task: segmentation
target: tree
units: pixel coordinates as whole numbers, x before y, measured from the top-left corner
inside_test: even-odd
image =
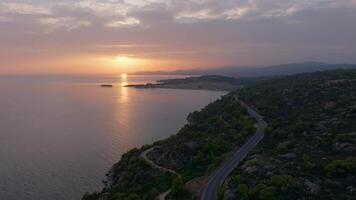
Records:
[[[223,185],[219,187],[218,190],[217,196],[217,200],[223,200],[224,198],[225,188]]]
[[[262,200],[278,200],[279,198],[279,196],[277,192],[276,193],[276,188],[272,186],[267,186],[263,185],[260,190],[259,193],[259,199]]]
[[[175,194],[182,192],[183,189],[184,191],[184,184],[182,178],[180,176],[176,177],[173,181],[172,186],[172,193]]]
[[[245,184],[239,184],[238,187],[238,195],[239,199],[240,199],[244,200],[249,198],[249,189],[247,185]]]

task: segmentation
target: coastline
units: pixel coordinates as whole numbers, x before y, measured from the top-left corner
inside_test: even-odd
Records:
[[[155,83],[136,84],[128,85],[123,86],[126,87],[140,89],[152,89],[156,88],[177,89],[202,90],[215,91],[233,91],[239,89],[244,85],[252,82],[254,79],[239,79],[231,77],[223,76],[211,75],[206,76],[194,77],[190,77],[179,79],[173,79],[159,80]]]
[[[170,158],[169,155],[182,155],[173,147],[176,145],[170,145],[171,142],[175,143],[174,140],[180,140],[189,141],[192,139],[183,139],[187,136],[182,136],[182,133],[179,132],[166,139],[155,142],[150,145],[145,145],[140,148],[134,148],[124,155],[122,157],[112,168],[107,174],[107,178],[104,189],[100,192],[89,195],[87,194],[82,198],[86,200],[97,199],[97,197],[109,199],[113,195],[111,191],[116,189],[118,184],[120,185],[123,181],[122,180],[125,173],[125,166],[126,158],[138,160],[143,160],[146,164],[140,163],[144,165],[148,164],[148,166],[141,166],[148,169],[144,171],[150,175],[155,174],[159,174],[159,177],[166,177],[163,179],[169,180],[165,186],[155,190],[160,194],[171,195],[169,194],[164,194],[172,187],[171,183],[178,178],[182,179],[183,183],[187,183],[196,178],[207,175],[210,176],[212,172],[219,167],[223,160],[220,156],[209,159],[208,165],[204,164],[204,169],[194,173],[193,169],[183,170],[178,166],[174,166],[175,158]],[[235,97],[232,97],[231,94],[226,94],[219,100],[206,106],[211,108],[213,104],[220,101],[234,102],[238,111],[238,115],[241,116],[244,122],[250,124],[245,132],[240,140],[241,144],[237,145],[216,145],[219,146],[230,146],[231,149],[227,149],[222,151],[221,156],[231,153],[235,149],[242,145],[247,138],[254,132],[254,128],[252,128],[254,123],[243,106],[239,103],[235,102]],[[188,123],[185,127],[193,123],[191,117],[192,114],[201,112],[203,111],[196,111],[188,116]],[[146,156],[152,161],[150,163],[142,157],[143,152],[148,151]],[[151,168],[151,163],[169,170],[163,170],[155,167]],[[190,157],[188,160],[190,160],[198,155],[196,153],[192,155],[184,155]],[[201,139],[196,140],[199,144],[207,139],[203,139],[205,136]],[[172,173],[172,171],[179,173],[183,171],[184,172],[182,176]],[[166,155],[161,153],[163,149],[167,149],[162,152],[170,152]],[[168,163],[173,163],[173,166],[164,166]],[[183,193],[187,193],[185,186],[183,186]],[[182,88],[173,88],[161,88],[164,89],[184,89]],[[194,90],[204,90],[206,89],[188,88]],[[216,139],[214,135],[214,139],[208,139],[213,142]],[[136,173],[143,173],[140,169]],[[187,145],[184,143],[179,145]],[[193,173],[191,176],[187,174]],[[227,91],[225,90],[217,90],[220,91]],[[186,158],[181,159],[186,161]],[[189,191],[189,196],[192,195]],[[221,107],[220,105],[215,107]],[[125,186],[121,186],[123,189]]]

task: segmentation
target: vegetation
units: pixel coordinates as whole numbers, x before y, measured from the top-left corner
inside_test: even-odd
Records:
[[[231,150],[244,143],[248,136],[254,132],[253,119],[249,117],[245,108],[241,106],[236,97],[232,95],[228,95],[217,101],[206,106],[202,111],[191,113],[188,117],[188,124],[181,129],[178,134],[171,137],[163,142],[148,155],[150,159],[161,166],[174,170],[181,174],[184,181],[187,181],[195,177],[201,176],[215,168],[220,164],[222,158],[222,154]]]
[[[191,77],[174,79],[160,80],[156,83],[137,84],[131,85],[126,85],[126,87],[143,88],[164,88],[185,89],[211,90],[232,91],[242,87],[243,85],[247,85],[259,80],[266,79],[261,77],[247,78],[237,78],[224,76],[210,75],[205,75],[207,76]]]
[[[171,188],[172,192],[166,198],[176,200],[181,199],[187,200],[196,198],[187,190],[186,183],[197,177],[207,175],[220,164],[226,153],[242,145],[254,130],[254,121],[248,115],[245,108],[237,101],[240,99],[257,110],[269,124],[265,138],[245,160],[230,176],[227,182],[219,190],[219,199],[228,191],[239,199],[275,200],[294,199],[355,199],[356,193],[356,92],[356,70],[335,70],[290,76],[262,81],[233,92],[210,104],[200,111],[189,114],[187,124],[176,134],[167,139],[139,149],[134,149],[123,155],[121,161],[116,164],[109,173],[106,187],[99,193],[87,194],[83,195],[83,200],[118,200],[123,199],[146,200],[157,199],[158,195]],[[179,175],[174,174],[153,168],[141,157],[142,152],[152,147],[147,157],[159,166],[176,171]]]
[[[228,182],[228,190],[234,191],[236,199],[355,199],[356,193],[356,138],[356,70],[335,70],[290,76],[261,82],[243,89],[235,93],[241,99],[261,113],[269,124],[266,136],[262,142],[231,175]]]
[[[119,163],[115,164],[111,170],[108,175],[108,182],[106,187],[99,193],[87,194],[82,198],[88,200],[103,198],[105,199],[120,200],[124,199],[141,200],[147,200],[156,199],[159,193],[165,191],[169,189],[173,180],[174,180],[175,176],[167,172],[163,172],[158,169],[153,169],[140,155],[143,149],[148,147],[144,147],[141,149],[135,149],[131,150],[123,155]]]
[[[237,78],[225,76],[211,75],[204,75],[206,76],[194,77],[181,78],[175,79],[170,79],[160,80],[157,82],[164,84],[184,84],[188,83],[205,82],[218,82],[225,83],[233,85],[245,85],[250,83],[256,80],[259,80],[256,78]]]
[[[248,136],[254,132],[254,120],[248,116],[246,109],[240,104],[235,95],[226,95],[215,102],[208,105],[203,109],[189,114],[188,119],[188,123],[176,134],[165,140],[157,142],[149,146],[145,146],[140,149],[134,149],[124,154],[119,162],[113,166],[112,170],[108,174],[108,179],[106,187],[100,193],[86,194],[83,196],[83,200],[95,200],[99,199],[110,200],[132,199],[133,200],[150,200],[157,199],[158,195],[166,191],[171,188],[171,192],[166,199],[177,199],[188,200],[194,198],[185,186],[185,183],[197,177],[206,175],[218,166],[223,158],[223,154],[230,151],[244,143]],[[153,147],[155,148],[146,156],[158,165],[176,171],[180,176],[154,168],[141,157],[142,152]]]

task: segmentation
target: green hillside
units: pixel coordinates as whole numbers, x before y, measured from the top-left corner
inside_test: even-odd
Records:
[[[261,113],[269,124],[265,138],[241,165],[236,169],[227,182],[225,194],[233,199],[356,199],[356,190],[356,70],[337,70],[297,75],[262,82],[235,92],[241,99]]]
[[[200,111],[192,112],[187,119],[188,123],[175,135],[151,145],[144,146],[140,149],[134,149],[124,154],[119,162],[115,164],[107,176],[107,180],[105,188],[99,192],[84,195],[83,200],[156,200],[159,194],[164,192],[171,188],[173,190],[168,198],[186,200],[196,198],[182,184],[201,176],[207,175],[217,168],[223,159],[223,155],[228,152],[239,147],[254,131],[254,121],[248,114],[245,108],[240,103],[234,95],[227,95],[208,105]],[[142,157],[142,152],[152,148],[152,151],[146,156],[160,166],[177,172],[177,174],[164,171],[153,167]]]
[[[188,123],[176,134],[167,139],[138,149],[134,149],[123,155],[121,160],[115,165],[109,173],[105,188],[100,192],[84,195],[83,200],[119,200],[123,199],[140,200],[146,200],[157,199],[158,195],[163,193],[171,188],[172,192],[167,198],[174,200],[182,199],[187,200],[197,198],[197,193],[192,188],[184,187],[184,183],[190,183],[197,178],[207,176],[220,165],[229,152],[238,149],[254,131],[253,125],[254,121],[248,115],[245,108],[240,104],[239,99],[257,110],[269,124],[265,138],[234,171],[227,180],[219,193],[225,189],[225,197],[232,199],[282,200],[297,199],[355,199],[356,181],[356,70],[335,70],[288,76],[259,82],[231,93],[208,105],[200,111],[191,113],[188,117]],[[148,150],[147,158],[163,168],[174,170],[175,174],[153,167],[141,155]],[[195,189],[203,185],[204,181],[195,183]]]

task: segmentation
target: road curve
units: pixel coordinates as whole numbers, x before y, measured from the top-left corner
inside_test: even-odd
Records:
[[[257,123],[256,124],[256,132],[249,138],[245,144],[234,153],[232,157],[221,166],[210,179],[207,184],[203,189],[202,196],[202,200],[217,200],[217,191],[220,186],[231,172],[235,168],[238,166],[239,162],[243,160],[252,149],[263,139],[265,131],[267,124],[263,119],[264,118],[260,115],[250,107],[244,103],[240,101],[241,104],[247,108],[249,115],[256,119]]]

